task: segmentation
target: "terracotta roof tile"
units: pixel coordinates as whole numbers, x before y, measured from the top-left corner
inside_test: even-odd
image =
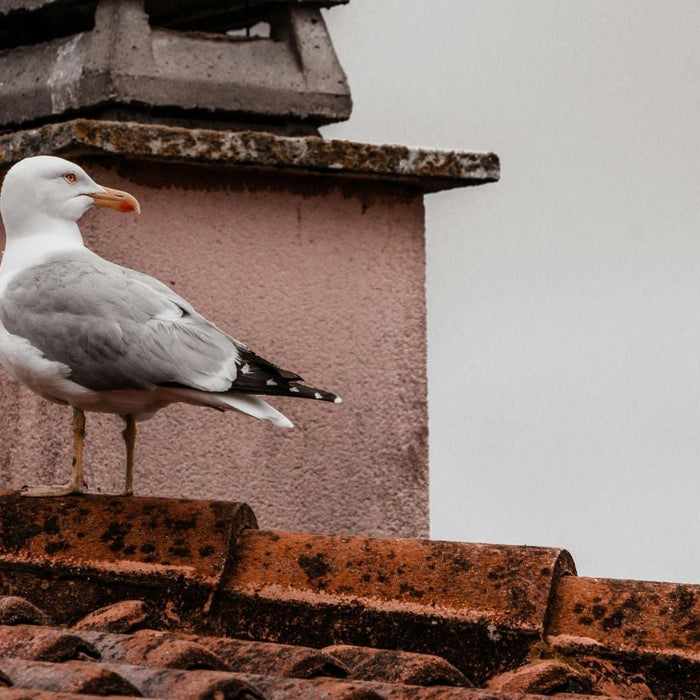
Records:
[[[635,650],[647,649],[672,653],[677,651],[700,654],[700,586],[664,583],[571,577],[560,584],[553,602],[550,628],[548,632],[550,636],[564,635],[584,638],[608,647]]]
[[[3,693],[5,688],[10,687],[12,684],[10,677],[0,671],[0,688],[3,689]]]
[[[79,694],[110,695],[122,695],[137,696],[141,695],[137,688],[122,676],[108,669],[104,665],[90,662],[72,660],[56,663],[37,661],[8,657],[1,657],[0,662],[0,672],[9,679],[13,687]]]
[[[8,595],[0,598],[0,624],[7,625],[26,623],[31,624],[52,624],[49,616],[27,600],[20,597]]]
[[[479,686],[495,672],[523,662],[531,645],[541,638],[553,580],[574,569],[570,556],[562,550],[353,536],[318,535],[247,530],[241,533],[236,551],[236,568],[223,584],[218,611],[228,622],[227,633],[237,636],[244,634],[291,643],[322,647],[341,641],[345,643],[430,654],[441,656],[460,669],[469,680]]]
[[[421,686],[362,681],[339,680],[322,678],[312,679],[307,681],[269,676],[242,675],[241,677],[257,687],[268,700],[334,700],[338,698],[350,700],[536,700],[546,696],[509,692],[503,693],[490,690],[444,686],[421,687]],[[566,695],[571,700],[594,699],[589,695]]]
[[[254,587],[261,595],[278,598],[282,588],[305,592],[322,602],[347,597],[359,598],[378,608],[388,607],[419,610],[429,606],[444,615],[477,622],[482,620],[523,629],[540,630],[552,576],[575,570],[568,554],[554,549],[354,536],[283,533],[250,530],[242,533],[237,551],[238,569],[227,585],[228,589],[245,592]]]
[[[76,700],[77,697],[80,700],[100,700],[101,696],[89,694],[80,694],[79,696],[73,693],[46,691],[34,689],[14,688],[2,688],[2,700]],[[120,700],[128,700],[135,696],[120,696]]]
[[[14,626],[0,626],[0,658],[11,657],[41,661],[60,662],[70,660],[95,660],[100,658],[100,654],[94,646],[79,636],[61,629],[31,625],[18,625]]]
[[[227,638],[199,637],[200,643],[215,653],[234,671],[255,674],[270,674],[287,677],[302,678],[327,677],[346,678],[350,673],[345,665],[333,655],[329,654],[324,651],[307,647],[261,642],[239,640]]]
[[[158,618],[157,614],[151,605],[145,601],[139,600],[123,600],[96,610],[73,624],[73,628],[77,630],[102,630],[117,633],[125,633],[153,625]]]
[[[125,694],[167,698],[365,698],[509,700],[557,695],[568,697],[691,698],[700,686],[700,586],[578,578],[569,553],[553,549],[366,537],[258,531],[251,510],[243,504],[157,499],[89,496],[27,500],[5,492],[0,499],[0,698]]]
[[[349,675],[347,668],[339,661],[323,651],[304,647],[232,639],[228,638],[187,635],[151,630],[143,630],[130,635],[96,632],[79,632],[79,636],[95,648],[102,660],[113,663],[139,665],[160,666],[170,668],[225,670],[256,674],[270,673],[276,675],[303,678],[322,676],[335,677],[345,677]]]
[[[171,634],[152,630],[143,630],[133,634],[125,635],[93,631],[80,633],[81,637],[93,646],[103,661],[117,664],[140,665],[179,669],[202,669],[223,671],[230,670],[226,663],[216,654],[194,641]]]
[[[549,695],[555,692],[590,692],[593,686],[592,679],[584,672],[572,664],[557,660],[544,660],[525,665],[492,678],[488,683],[488,687],[495,690],[534,693]]]
[[[437,685],[444,686],[471,686],[470,682],[460,671],[440,657],[430,655],[383,649],[377,649],[347,645],[333,645],[323,651],[342,662],[350,669],[350,678],[414,685],[429,686]]]
[[[48,615],[24,598],[12,595],[0,597],[0,625],[18,625],[24,623],[38,625],[47,625],[51,624],[51,619]]]
[[[138,690],[139,694],[145,697],[160,698],[180,698],[192,700],[214,698],[242,700],[262,700],[265,696],[256,688],[233,674],[210,670],[192,670],[113,664],[103,664],[103,667],[125,679]]]

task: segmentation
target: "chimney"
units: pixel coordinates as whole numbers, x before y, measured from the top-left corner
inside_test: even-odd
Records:
[[[352,105],[346,78],[338,62],[320,10],[348,0],[85,0],[7,0],[0,9],[0,74],[3,94],[0,119],[4,128],[12,129],[80,116],[95,118],[217,128],[247,127],[289,134],[314,134],[319,125],[348,119]]]
[[[319,9],[343,3],[333,0],[181,0],[6,0],[0,13],[0,171],[25,156],[50,153],[78,161],[100,183],[132,192],[142,204],[141,216],[127,218],[91,210],[79,222],[87,245],[103,257],[162,279],[212,321],[268,359],[344,397],[340,406],[282,398],[270,400],[298,426],[289,432],[240,416],[176,404],[141,425],[136,457],[135,488],[137,495],[216,499],[249,503],[263,528],[397,536],[428,535],[428,446],[424,194],[440,190],[489,183],[499,179],[499,159],[492,153],[462,153],[324,140],[315,136],[318,125],[348,118],[351,104],[347,84],[332,47]],[[0,371],[1,444],[0,485],[6,488],[65,480],[70,468],[70,411],[40,399]],[[88,413],[85,467],[90,493],[114,493],[122,487],[123,467],[120,418]]]

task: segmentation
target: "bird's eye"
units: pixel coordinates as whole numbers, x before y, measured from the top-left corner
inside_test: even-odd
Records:
[[[75,173],[71,172],[64,174],[64,178],[68,183],[72,184],[76,182],[77,181],[77,177]]]

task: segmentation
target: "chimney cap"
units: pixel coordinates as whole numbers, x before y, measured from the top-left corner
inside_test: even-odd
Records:
[[[499,157],[493,153],[473,153],[422,149],[396,145],[380,145],[307,137],[283,137],[258,131],[225,131],[78,119],[0,136],[0,168],[28,156],[43,154],[54,154],[70,158],[83,155],[120,156],[133,159],[220,165],[251,170],[276,171],[321,175],[336,178],[371,180],[403,184],[425,193],[495,182],[500,178]]]
[[[313,134],[320,125],[349,118],[351,107],[350,91],[320,11],[349,0],[182,0],[177,3],[161,0],[5,0],[0,11],[0,83],[4,85],[0,116],[0,128],[13,129],[78,117],[111,119],[228,129],[245,127],[289,134]]]

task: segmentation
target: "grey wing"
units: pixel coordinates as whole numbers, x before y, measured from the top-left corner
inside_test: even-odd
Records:
[[[13,277],[5,291],[0,308],[0,318],[9,332],[27,339],[49,359],[62,363],[70,368],[72,380],[90,389],[102,391],[127,388],[146,389],[165,384],[181,385],[208,391],[227,391],[238,375],[237,362],[244,347],[201,316],[183,299],[155,279],[97,258],[93,260],[59,260],[31,268]]]

